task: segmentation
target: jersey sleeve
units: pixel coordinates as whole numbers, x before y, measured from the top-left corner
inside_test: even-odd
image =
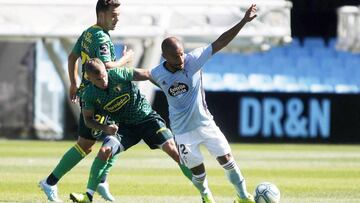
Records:
[[[127,68],[124,67],[120,68],[115,68],[110,70],[109,73],[115,75],[116,78],[121,81],[132,81],[134,77],[134,69],[132,68]]]
[[[154,68],[150,71],[150,74],[153,81],[157,84],[159,84],[159,73],[158,75],[159,70],[159,66],[158,66]]]
[[[72,50],[72,53],[74,53],[78,55],[81,55],[81,44],[83,36],[83,33],[78,39],[75,44]]]
[[[112,61],[111,58],[111,51],[110,46],[111,48],[110,40],[111,40],[109,36],[102,32],[97,32],[95,36],[97,42],[95,46],[95,51],[97,58],[98,58],[105,63],[106,62]]]
[[[189,63],[187,67],[189,67],[189,71],[194,73],[195,72],[199,71],[206,62],[211,58],[212,54],[212,47],[210,43],[208,46],[201,47],[194,50],[188,53],[186,57],[187,63]]]

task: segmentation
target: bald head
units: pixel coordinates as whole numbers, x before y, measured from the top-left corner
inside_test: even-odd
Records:
[[[93,84],[101,89],[106,89],[108,85],[108,75],[104,64],[100,59],[96,58],[91,58],[93,59],[89,59],[84,65],[85,71],[88,77],[88,80],[92,82]]]
[[[99,59],[97,58],[93,58],[89,60],[84,64],[85,72],[88,74],[93,74],[97,75],[101,73],[104,70],[106,70],[104,63]]]
[[[180,40],[175,37],[169,37],[165,39],[164,39],[161,46],[163,54],[164,53],[166,53],[174,51],[178,49],[179,48],[183,48],[183,47]]]

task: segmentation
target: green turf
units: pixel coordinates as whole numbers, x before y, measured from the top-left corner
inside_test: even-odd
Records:
[[[266,180],[275,183],[281,191],[283,203],[329,203],[336,202],[347,203],[360,202],[360,145],[302,145],[270,144],[232,144],[232,148],[235,159],[240,166],[247,181],[249,191],[253,191],[256,184]],[[164,203],[182,203],[201,202],[197,192],[187,179],[183,177],[176,164],[162,152],[158,150],[151,151],[144,144],[140,144],[121,155],[111,173],[109,180],[113,194],[123,203],[159,202]],[[46,202],[44,195],[37,186],[38,181],[49,174],[62,155],[75,142],[27,141],[16,141],[0,140],[0,202]],[[209,184],[218,203],[232,202],[234,195],[234,190],[226,180],[222,169],[217,163],[204,149],[205,161],[208,172]],[[61,198],[68,201],[68,193],[73,192],[81,192],[85,189],[89,168],[96,153],[93,152],[59,182],[59,190]],[[103,202],[97,195],[96,202]],[[98,145],[93,151],[97,151]]]

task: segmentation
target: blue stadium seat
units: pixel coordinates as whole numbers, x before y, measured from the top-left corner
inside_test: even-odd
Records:
[[[271,62],[271,67],[273,75],[276,74],[294,75],[295,74],[293,70],[294,70],[295,66],[295,61],[292,59],[288,57],[281,57],[277,58],[273,58]]]
[[[310,52],[311,56],[317,58],[335,58],[337,55],[336,50],[334,49],[329,48],[325,47],[319,48],[321,47],[316,47],[310,50]]]
[[[325,42],[323,38],[317,37],[306,37],[308,38],[304,38],[304,41],[303,46],[306,47],[313,47],[311,48],[320,47],[325,47]]]
[[[264,55],[271,57],[282,57],[286,56],[286,52],[287,50],[283,48],[285,47],[273,47],[275,48],[271,48],[269,51],[265,52],[264,51]]]
[[[320,69],[320,65],[318,60],[312,57],[299,57],[296,62],[296,69],[299,76],[312,76],[317,77],[320,75],[316,74],[322,69]]]
[[[350,70],[354,68],[360,69],[360,57],[355,57],[353,58],[349,58],[346,60],[345,61],[345,68]]]
[[[320,67],[321,65],[322,74],[326,76],[326,75],[330,75],[335,72],[336,73],[340,70],[344,71],[344,66],[343,61],[337,58],[322,58]]]
[[[335,38],[330,38],[329,42],[328,43],[328,48],[331,49],[335,50],[336,49],[337,39]]]
[[[287,55],[287,56],[291,58],[296,59],[300,57],[310,57],[311,55],[310,56],[310,51],[309,49],[301,48],[294,48],[290,50],[288,50]]]

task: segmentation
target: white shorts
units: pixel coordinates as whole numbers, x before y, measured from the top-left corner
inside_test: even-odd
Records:
[[[207,126],[202,126],[192,131],[182,134],[175,135],[175,140],[177,144],[180,156],[181,162],[189,168],[193,168],[203,163],[203,156],[200,150],[200,144],[203,144],[205,146],[212,156],[216,157],[223,156],[231,152],[231,150],[228,142],[224,135],[220,130],[218,126],[213,122]]]

